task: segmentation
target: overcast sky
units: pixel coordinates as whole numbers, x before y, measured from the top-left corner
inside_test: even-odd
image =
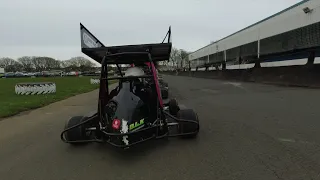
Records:
[[[50,56],[62,60],[68,59],[74,56],[86,56],[81,53],[80,46],[80,22],[84,24],[96,37],[106,45],[115,45],[145,43],[154,43],[161,42],[170,24],[172,27],[172,40],[174,46],[190,51],[196,50],[206,45],[211,41],[220,39],[230,34],[280,11],[302,0],[40,0],[0,0],[0,57],[10,57],[15,58],[26,55],[35,56]]]

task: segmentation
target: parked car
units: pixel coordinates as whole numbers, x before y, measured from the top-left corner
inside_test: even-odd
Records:
[[[8,72],[4,74],[4,77],[8,78],[13,77],[15,77],[15,73],[13,72]]]
[[[14,76],[17,77],[25,77],[27,76],[23,73],[21,72],[16,72]]]

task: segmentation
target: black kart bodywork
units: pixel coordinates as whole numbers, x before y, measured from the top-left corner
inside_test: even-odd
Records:
[[[168,60],[170,55],[172,46],[171,41],[171,27],[162,43],[105,47],[102,43],[80,23],[82,52],[102,64],[101,65],[100,86],[99,91],[98,112],[88,116],[75,116],[68,120],[61,135],[61,140],[67,143],[74,144],[84,144],[90,142],[105,142],[118,147],[125,148],[151,139],[155,139],[178,136],[191,138],[197,136],[200,127],[197,114],[191,109],[181,109],[175,99],[171,99],[168,103],[163,103],[161,93],[161,91],[154,62]],[[133,64],[138,67],[144,65],[148,62],[148,67],[151,73],[144,76],[134,77],[124,77],[119,64]],[[118,68],[120,77],[108,77],[108,65],[115,64]],[[118,80],[118,87],[109,92],[109,80],[114,80]],[[169,41],[164,42],[167,36]],[[143,79],[147,81],[140,81]]]

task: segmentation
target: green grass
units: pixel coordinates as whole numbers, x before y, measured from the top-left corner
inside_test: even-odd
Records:
[[[100,85],[94,85],[90,84],[90,80],[92,77],[52,77],[48,78],[14,78],[0,79],[0,118],[11,116],[19,113],[20,112],[41,107],[57,101],[59,101],[75,95],[88,92],[97,89]],[[15,94],[15,85],[22,82],[52,82],[56,83],[56,88],[57,92],[55,94],[33,95],[19,95]]]

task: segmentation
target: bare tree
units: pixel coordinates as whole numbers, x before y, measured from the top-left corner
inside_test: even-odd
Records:
[[[177,65],[179,64],[177,64],[180,58],[180,52],[177,48],[173,47],[171,51],[170,58],[171,63],[172,61],[173,66],[177,68]]]
[[[70,59],[63,62],[63,66],[69,71],[79,70],[83,72],[84,71],[88,71],[92,70],[95,65],[94,63],[87,59],[83,57],[79,56],[78,57],[74,57]]]
[[[33,64],[37,72],[38,71],[44,71],[46,67],[45,64],[44,59],[43,61],[43,57],[39,57],[33,56],[32,59]]]
[[[17,62],[15,60],[7,57],[3,57],[5,58],[0,58],[0,67],[4,68],[10,65],[13,65]]]
[[[21,71],[22,69],[22,68],[21,64],[16,61],[13,59],[6,57],[2,58],[0,58],[0,67],[4,68],[6,72],[12,72]]]
[[[22,67],[24,70],[29,72],[34,70],[35,66],[34,65],[33,58],[29,56],[25,56],[18,58],[18,62],[22,65]]]
[[[179,52],[180,58],[179,57],[180,61],[180,66],[181,68],[185,67],[188,63],[188,54],[190,54],[186,51],[182,49],[180,49],[180,54]]]
[[[77,66],[77,67],[84,66],[94,66],[94,63],[93,63],[89,60],[83,57],[79,56],[77,57],[72,57],[71,59],[67,60],[67,64]]]
[[[53,70],[60,69],[60,61],[57,60],[50,57],[42,57],[42,58],[44,61],[45,69],[48,70]]]

